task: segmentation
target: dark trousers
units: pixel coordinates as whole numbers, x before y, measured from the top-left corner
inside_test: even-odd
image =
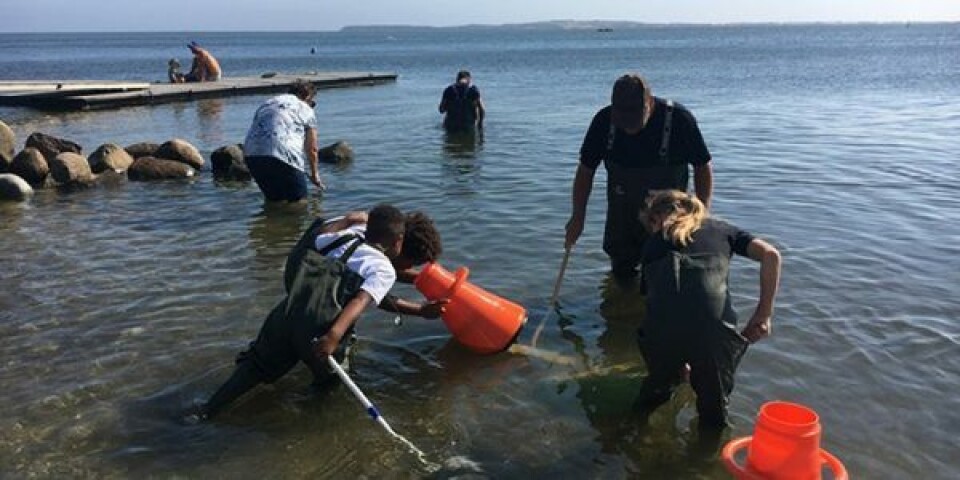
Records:
[[[270,156],[245,156],[245,162],[251,175],[268,201],[286,201],[291,202],[298,201],[306,197],[308,193],[308,187],[306,178],[303,172],[281,160]]]

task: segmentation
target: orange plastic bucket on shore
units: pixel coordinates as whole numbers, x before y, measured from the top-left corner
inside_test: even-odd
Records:
[[[484,290],[466,281],[469,271],[466,267],[462,267],[452,274],[436,263],[430,263],[421,270],[414,282],[414,286],[429,300],[449,299],[450,301],[441,317],[450,332],[458,342],[478,353],[487,354],[503,351],[514,341],[527,318],[526,310],[519,305]]]
[[[727,470],[737,479],[760,480],[820,480],[824,466],[830,467],[834,479],[846,480],[848,476],[845,467],[837,458],[820,448],[821,428],[818,415],[811,409],[801,405],[782,401],[764,403],[760,410],[752,437],[745,437],[731,441],[723,448],[721,456]],[[743,447],[747,447],[746,466],[740,466],[734,457]]]

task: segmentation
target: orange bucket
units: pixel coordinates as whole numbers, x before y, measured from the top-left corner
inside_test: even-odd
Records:
[[[452,274],[436,263],[430,263],[421,270],[414,282],[414,286],[429,300],[433,301],[446,298],[450,300],[442,316],[443,321],[456,340],[477,353],[488,354],[503,351],[514,341],[527,318],[526,311],[523,307],[477,287],[466,281],[469,271],[466,267],[462,267]]]
[[[764,403],[760,410],[752,437],[745,437],[731,441],[723,448],[721,456],[727,470],[737,479],[760,480],[818,480],[822,478],[822,470],[825,464],[832,470],[833,478],[846,480],[848,476],[845,467],[837,458],[820,448],[821,428],[818,415],[811,409],[801,405],[782,401]],[[748,447],[745,466],[738,465],[734,456],[744,447]]]

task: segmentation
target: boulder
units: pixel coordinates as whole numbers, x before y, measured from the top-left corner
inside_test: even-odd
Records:
[[[8,173],[0,174],[0,200],[25,201],[35,192],[28,182],[16,175]]]
[[[197,148],[184,140],[180,139],[173,139],[164,143],[159,147],[154,156],[157,158],[179,161],[199,170],[203,167],[204,159],[197,149]]]
[[[251,176],[244,160],[242,145],[238,144],[221,147],[211,153],[211,164],[214,177],[223,180],[250,180]]]
[[[1,121],[0,122],[0,173],[6,172],[16,153],[16,144],[15,135],[11,128]]]
[[[65,152],[56,156],[50,163],[50,175],[60,186],[73,186],[88,185],[93,182],[94,177],[87,159],[82,155],[70,152]]]
[[[126,146],[125,151],[134,159],[147,156],[154,156],[161,145],[149,142],[139,142]]]
[[[28,137],[25,143],[25,147],[31,147],[37,149],[44,157],[48,162],[61,153],[65,152],[82,153],[82,147],[78,144],[69,140],[59,138],[38,132],[35,132]]]
[[[93,173],[98,174],[108,170],[116,172],[125,172],[133,162],[134,158],[123,148],[115,144],[107,143],[97,148],[88,158],[90,167]]]
[[[352,161],[354,157],[354,153],[352,147],[347,143],[343,141],[339,141],[319,149],[318,153],[319,161],[326,163],[343,163]]]
[[[14,157],[14,159],[10,166],[9,172],[15,174],[34,186],[42,186],[49,172],[49,166],[43,154],[37,148],[27,147]]]
[[[143,181],[169,179],[181,179],[193,177],[195,173],[194,169],[184,163],[176,161],[152,157],[147,156],[136,159],[127,171],[128,179],[135,181]]]

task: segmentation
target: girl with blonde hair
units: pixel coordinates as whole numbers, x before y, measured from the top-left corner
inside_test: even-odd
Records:
[[[748,344],[770,335],[775,295],[778,287],[781,260],[778,250],[768,243],[730,224],[710,217],[705,206],[698,198],[685,192],[670,190],[651,193],[643,214],[651,233],[644,246],[641,262],[643,283],[646,289],[647,317],[637,338],[649,370],[635,404],[637,410],[648,413],[672,397],[680,373],[689,365],[691,385],[696,394],[699,429],[723,429],[727,424],[728,398],[733,389],[735,370]],[[733,309],[728,286],[729,264],[734,253],[760,262],[760,295],[754,312],[742,331],[736,331],[737,317]]]

